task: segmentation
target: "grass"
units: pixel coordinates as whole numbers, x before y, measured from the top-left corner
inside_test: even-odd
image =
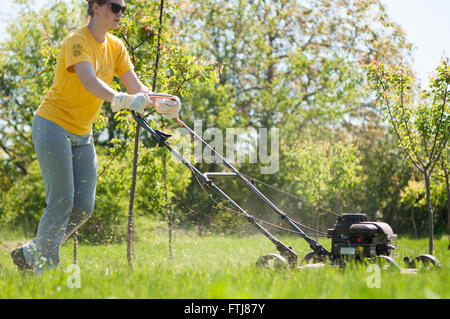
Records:
[[[331,266],[319,269],[290,270],[286,269],[262,269],[255,266],[255,261],[261,256],[276,251],[271,242],[261,235],[240,237],[213,235],[201,237],[189,233],[176,231],[173,243],[174,260],[169,259],[167,234],[157,229],[142,236],[136,244],[133,270],[127,265],[125,244],[105,246],[80,245],[78,251],[78,263],[80,271],[80,288],[69,288],[75,277],[72,268],[73,248],[70,239],[61,249],[61,265],[56,270],[47,272],[40,276],[20,275],[10,260],[9,251],[19,241],[24,241],[18,234],[0,235],[0,298],[116,298],[177,299],[181,298],[196,299],[292,299],[315,298],[349,298],[353,299],[402,298],[414,299],[419,298],[450,298],[450,282],[448,241],[447,236],[435,241],[435,254],[442,262],[442,270],[422,271],[415,275],[401,274],[396,271],[385,270],[380,273],[380,288],[369,288],[368,282],[372,274],[365,265],[356,265],[343,269]],[[398,241],[397,262],[402,265],[401,257],[427,253],[428,240],[412,240],[401,237]],[[290,245],[302,258],[309,250],[306,243],[299,238],[286,237],[281,240]],[[331,245],[325,238],[323,243],[328,249]]]

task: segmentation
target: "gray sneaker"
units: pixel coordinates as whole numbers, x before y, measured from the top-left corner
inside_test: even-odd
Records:
[[[26,261],[23,251],[23,247],[19,247],[11,251],[11,257],[13,261],[13,263],[17,266],[19,271],[25,272],[32,271],[34,267],[28,264]]]

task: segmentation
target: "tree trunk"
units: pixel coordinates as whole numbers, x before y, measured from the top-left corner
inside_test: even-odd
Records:
[[[446,182],[447,192],[447,220],[448,234],[449,244],[448,249],[450,249],[450,185],[448,171],[445,167],[445,165],[443,165]]]
[[[319,230],[320,222],[320,210],[318,209],[317,208],[316,224],[316,230]],[[316,241],[318,241],[319,240],[318,233],[316,233]]]
[[[433,211],[431,206],[430,183],[430,177],[427,172],[424,174],[425,178],[426,192],[426,197],[428,212],[429,232],[429,254],[431,254],[432,255],[434,250],[433,247],[434,232],[433,227]]]
[[[412,206],[411,212],[411,216],[412,222],[415,238],[416,239],[418,238],[417,229],[415,220],[414,211],[414,206]]]
[[[172,246],[173,236],[173,204],[171,200],[170,205],[170,209],[168,215],[168,221],[169,239],[169,251],[170,261],[173,261],[173,250]]]
[[[320,196],[320,187],[319,190],[319,198],[317,202],[317,208],[316,225],[316,230],[320,231],[320,207],[321,203]],[[316,233],[316,241],[320,240],[319,239],[318,233]]]
[[[77,255],[78,239],[78,231],[76,230],[73,237],[74,250],[73,251],[73,263],[76,264],[78,263]]]
[[[132,174],[132,183],[130,193],[129,208],[127,230],[127,261],[131,269],[132,267],[134,252],[134,203],[136,184],[137,174],[137,170],[138,154],[139,144],[140,126],[136,122],[136,129],[134,145],[133,171]]]
[[[168,233],[169,239],[168,243],[169,247],[169,253],[170,261],[173,261],[172,239],[172,208],[173,210],[172,203],[172,199],[169,199],[167,185],[167,162],[169,159],[168,152],[166,152],[165,154],[164,152],[163,173],[164,192],[165,204],[165,209],[168,222]],[[165,128],[164,124],[162,128]]]

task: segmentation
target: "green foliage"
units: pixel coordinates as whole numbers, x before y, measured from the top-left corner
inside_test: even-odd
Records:
[[[45,205],[45,190],[40,171],[39,163],[35,160],[28,165],[28,173],[12,185],[11,185],[7,191],[1,193],[0,212],[1,219],[0,224],[2,228],[7,226],[11,228],[18,228],[22,230],[26,236],[30,236],[36,231],[42,210]]]
[[[327,142],[319,143],[316,140],[314,143],[308,142],[300,144],[288,153],[287,167],[292,173],[292,177],[288,176],[294,184],[301,183],[302,190],[298,189],[300,197],[304,198],[312,202],[318,202],[330,196],[343,198],[346,193],[356,187],[361,181],[360,176],[361,168],[359,164],[359,160],[356,155],[356,148],[341,143],[331,144]],[[345,210],[346,204],[339,205]],[[329,203],[330,199],[324,201]]]
[[[426,212],[426,193],[425,182],[421,181],[410,180],[407,186],[402,191],[402,203],[406,204],[411,207],[419,208]],[[446,202],[446,194],[445,190],[444,183],[437,181],[432,184],[430,201],[431,201],[433,207],[438,207]]]
[[[315,141],[298,142],[293,148],[282,150],[286,156],[283,160],[283,165],[288,173],[284,175],[283,185],[285,190],[303,199],[302,201],[293,202],[281,201],[282,205],[286,205],[290,213],[314,228],[324,231],[335,222],[337,213],[354,212],[356,204],[355,198],[362,183],[360,160],[357,156],[357,148],[350,145],[346,145],[340,142],[332,143],[328,141]]]
[[[413,179],[409,181],[407,186],[402,189],[401,196],[401,203],[411,209],[411,219],[414,218],[414,222],[417,228],[417,232],[421,235],[426,235],[428,207],[427,206],[426,186],[424,181],[420,179]],[[447,198],[448,200],[447,186],[445,182],[437,176],[433,176],[430,186],[430,202],[435,212],[433,217],[436,233],[440,233],[445,232],[446,228],[447,210]]]

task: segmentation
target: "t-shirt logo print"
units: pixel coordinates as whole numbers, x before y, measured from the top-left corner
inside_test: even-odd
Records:
[[[72,47],[72,55],[75,57],[80,56],[82,51],[82,48],[80,44],[74,44]]]

